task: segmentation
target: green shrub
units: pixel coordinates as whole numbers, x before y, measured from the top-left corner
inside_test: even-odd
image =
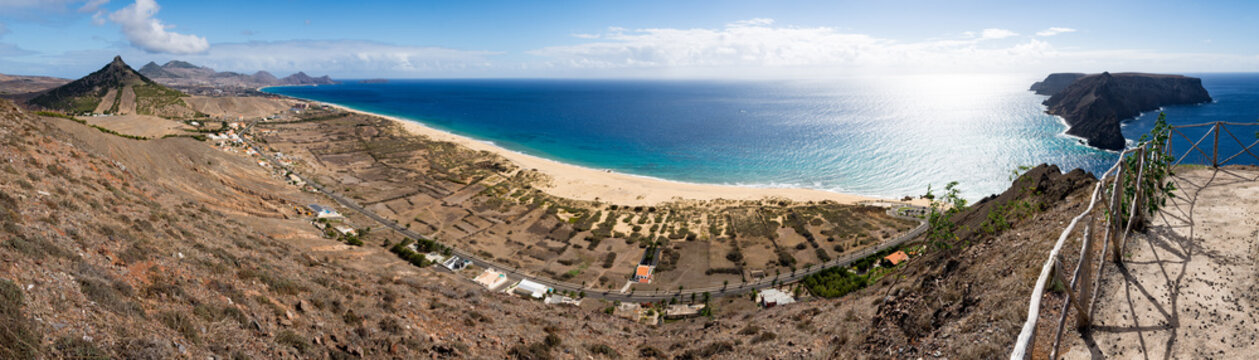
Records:
[[[111,278],[89,275],[81,270],[78,277],[78,281],[80,285],[80,290],[85,297],[111,311],[122,315],[143,315],[143,310],[135,303],[128,300],[134,293],[133,289],[125,283]]]
[[[598,355],[602,355],[608,358],[616,359],[620,357],[620,354],[615,350],[609,346],[604,344],[589,345],[589,351],[593,354]]]
[[[302,336],[291,330],[286,329],[276,336],[276,343],[287,346],[290,346],[294,348],[301,354],[307,354],[311,349],[311,344]]]
[[[198,327],[195,322],[195,320],[185,313],[181,311],[168,311],[160,314],[158,320],[164,325],[180,334],[190,341],[195,342],[200,342]]]
[[[72,336],[66,336],[58,339],[54,345],[61,358],[81,360],[106,360],[110,358],[102,350],[98,348],[92,343],[81,338]]]
[[[0,359],[26,359],[35,358],[39,351],[40,337],[34,330],[34,323],[21,311],[24,304],[24,297],[21,289],[8,279],[0,279]]]

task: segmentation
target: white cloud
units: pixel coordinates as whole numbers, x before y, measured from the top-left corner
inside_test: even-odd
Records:
[[[979,36],[984,39],[1000,39],[1018,36],[1018,33],[1009,30],[996,28],[983,29]]]
[[[915,42],[901,42],[863,34],[845,33],[829,27],[807,27],[775,26],[772,19],[754,19],[731,23],[720,29],[685,29],[655,28],[617,31],[603,34],[595,41],[569,46],[551,46],[528,52],[548,59],[547,65],[553,68],[676,68],[709,70],[713,68],[738,69],[726,73],[745,74],[744,70],[762,72],[836,71],[852,73],[865,69],[908,69],[914,71],[933,69],[955,70],[962,68],[985,69],[994,65],[1011,66],[1052,49],[1048,43],[1035,40],[1003,47],[988,46],[985,40],[1017,36],[1012,30],[986,29],[969,38]]]
[[[34,9],[57,10],[65,9],[68,4],[80,2],[82,0],[0,0],[0,9]]]
[[[9,33],[9,31],[4,23],[0,23],[0,37],[2,37],[5,35]]]
[[[600,38],[601,35],[597,34],[573,33],[571,36],[582,39],[596,39]]]
[[[499,54],[494,52],[458,50],[445,48],[405,46],[366,41],[346,40],[293,40],[272,42],[262,41],[239,43],[216,43],[206,53],[177,57],[179,59],[225,71],[251,72],[259,70],[275,71],[279,77],[287,73],[303,71],[313,74],[333,74],[337,76],[357,76],[374,77],[395,75],[412,76],[419,74],[439,75],[445,72],[457,72],[486,68],[492,65],[486,57]]]
[[[166,25],[154,17],[160,8],[154,0],[137,0],[133,4],[110,14],[109,19],[121,26],[123,33],[133,46],[152,53],[189,54],[201,53],[209,49],[209,44],[205,38],[187,34],[183,34],[167,31],[171,26]]]
[[[1045,30],[1037,32],[1036,35],[1044,37],[1053,36],[1062,33],[1076,32],[1077,30],[1072,28],[1060,27],[1051,27]]]
[[[774,20],[770,18],[755,18],[751,19],[743,20],[736,21],[728,25],[731,26],[763,26],[772,25],[774,22]]]
[[[83,13],[87,13],[98,12],[101,7],[109,2],[111,0],[89,0],[82,6],[78,10],[78,12]]]
[[[4,43],[0,43],[0,58],[6,57],[10,57],[23,56],[28,55],[35,54],[35,52],[28,50],[22,48],[16,45],[12,44]]]

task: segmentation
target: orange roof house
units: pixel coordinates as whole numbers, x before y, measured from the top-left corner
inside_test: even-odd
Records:
[[[640,283],[649,283],[651,278],[652,267],[647,265],[640,265],[635,269],[634,280]]]
[[[909,258],[905,252],[901,251],[896,252],[891,254],[883,258],[894,266],[899,264],[903,262]]]

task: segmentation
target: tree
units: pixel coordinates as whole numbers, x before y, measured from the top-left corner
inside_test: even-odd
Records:
[[[966,209],[967,201],[960,197],[960,191],[957,187],[958,182],[954,181],[946,184],[944,195],[938,201],[929,184],[927,194],[923,196],[931,201],[928,217],[927,239],[938,248],[949,248],[959,237],[954,233],[958,226],[951,220],[954,215]]]
[[[725,290],[728,285],[729,281],[730,280],[723,280],[723,291]]]

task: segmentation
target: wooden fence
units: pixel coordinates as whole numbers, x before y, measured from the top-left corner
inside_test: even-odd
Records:
[[[1170,165],[1179,165],[1187,161],[1213,167],[1224,166],[1247,154],[1259,162],[1259,157],[1253,149],[1259,142],[1259,133],[1254,141],[1242,140],[1248,132],[1239,137],[1230,127],[1252,130],[1259,128],[1259,123],[1214,122],[1169,127],[1165,143],[1145,142],[1122,152],[1113,166],[1100,176],[1095,186],[1086,209],[1069,223],[1059,237],[1043,266],[1030,299],[1027,317],[1010,356],[1012,360],[1027,359],[1032,352],[1037,336],[1037,323],[1042,314],[1041,302],[1052,278],[1065,294],[1065,300],[1059,309],[1049,309],[1051,318],[1056,318],[1052,343],[1049,348],[1049,359],[1058,359],[1058,351],[1070,310],[1074,307],[1076,328],[1085,331],[1092,325],[1091,316],[1100,288],[1100,279],[1107,253],[1115,264],[1123,262],[1122,253],[1135,222],[1143,221],[1146,197],[1142,187],[1149,175],[1146,170],[1161,156],[1175,156],[1173,145],[1180,138],[1192,143]],[[1070,273],[1066,271],[1071,261],[1063,256],[1062,250],[1068,239],[1078,233],[1081,237],[1081,250]],[[1220,143],[1221,136],[1226,134],[1242,148],[1237,153],[1222,158]],[[1184,133],[1186,129],[1211,127],[1196,141]],[[1128,188],[1124,181],[1126,172],[1136,171],[1136,175],[1131,184],[1135,189]],[[1125,166],[1125,162],[1136,162],[1135,169]],[[1130,200],[1125,213],[1121,200]],[[1084,220],[1082,231],[1075,231]],[[1121,214],[1129,213],[1126,219]]]

